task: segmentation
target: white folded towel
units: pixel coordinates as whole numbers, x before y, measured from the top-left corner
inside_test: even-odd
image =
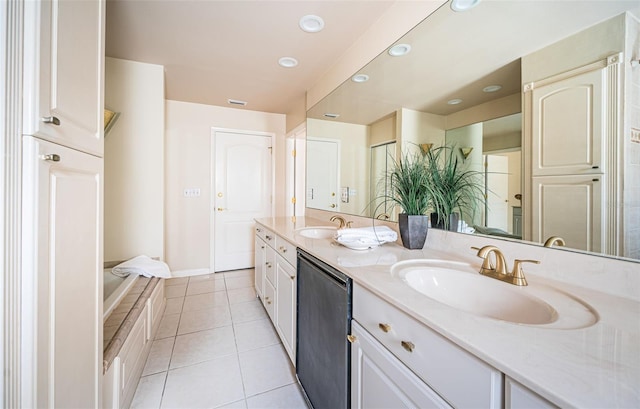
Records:
[[[339,229],[336,233],[336,240],[340,241],[339,239],[346,241],[356,240],[371,241],[380,244],[388,242],[392,242],[397,240],[397,232],[386,226],[372,226],[373,227]]]
[[[147,256],[141,255],[126,261],[112,268],[112,274],[123,276],[127,276],[130,274],[135,274],[147,277],[172,278],[171,273],[167,264],[161,261],[154,260]]]

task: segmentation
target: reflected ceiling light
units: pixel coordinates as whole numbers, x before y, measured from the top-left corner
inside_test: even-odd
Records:
[[[461,103],[462,101],[462,99],[454,99],[447,101],[447,104],[452,105],[456,105]]]
[[[483,92],[488,93],[490,93],[499,91],[502,87],[501,85],[491,85],[484,88],[483,87]]]
[[[310,33],[315,33],[321,31],[324,27],[324,22],[322,18],[318,16],[314,15],[306,15],[301,18],[299,22],[299,27],[304,31]]]
[[[278,62],[280,66],[287,68],[292,68],[298,65],[298,61],[295,58],[291,57],[281,57]]]
[[[339,114],[331,113],[325,113],[324,116],[328,118],[334,119],[339,117],[340,116]]]
[[[398,44],[393,46],[388,50],[388,54],[395,57],[399,56],[403,56],[407,54],[411,51],[411,46],[408,44]]]
[[[351,78],[353,82],[360,83],[361,83],[365,82],[369,80],[369,76],[365,74],[356,74]]]
[[[466,11],[472,8],[473,8],[479,4],[481,0],[452,0],[451,4],[451,8],[453,11],[460,12]]]

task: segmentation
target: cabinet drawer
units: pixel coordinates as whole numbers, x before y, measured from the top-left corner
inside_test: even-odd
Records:
[[[261,238],[268,244],[273,247],[274,245],[274,240],[275,234],[269,229],[261,225],[257,224],[256,225],[255,230],[256,236],[260,237]]]
[[[165,307],[164,284],[165,282],[163,278],[156,286],[150,297],[147,299],[148,321],[148,329],[147,333],[148,339],[152,339],[159,325]]]
[[[281,236],[276,236],[275,247],[276,252],[284,258],[291,266],[296,267],[296,246],[290,243],[286,240],[280,237]]]
[[[462,408],[469,407],[502,408],[502,374],[498,371],[409,316],[360,286],[354,285],[353,317],[393,354],[411,369],[454,407]]]

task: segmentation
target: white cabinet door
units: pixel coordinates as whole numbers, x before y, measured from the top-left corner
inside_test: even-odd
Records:
[[[102,159],[31,137],[24,137],[23,244],[25,286],[34,299],[25,300],[35,312],[33,319],[36,324],[32,347],[36,355],[35,366],[37,375],[36,402],[37,407],[100,407],[103,345],[102,338],[102,208],[103,178]]]
[[[564,239],[568,247],[588,251],[602,252],[603,239],[602,235],[604,219],[602,212],[602,198],[605,182],[602,175],[570,175],[568,176],[556,176],[536,177],[532,178],[532,233],[534,241],[542,242],[551,236],[559,236]]]
[[[264,286],[266,254],[266,248],[267,246],[263,240],[256,235],[255,242],[255,287],[258,297],[263,298]]]
[[[25,134],[34,136],[99,156],[103,156],[104,33],[105,0],[80,1],[74,0],[25,1],[24,119],[23,124]]]
[[[296,325],[296,305],[297,283],[296,270],[286,261],[279,255],[277,256],[276,277],[277,282],[276,287],[276,296],[277,300],[276,307],[276,327],[285,348],[292,362],[295,363]]]
[[[505,376],[505,409],[529,409],[533,408],[540,409],[548,409],[557,408],[557,407],[545,399],[535,393],[509,378]]]
[[[352,321],[352,337],[351,351],[352,355],[351,372],[351,407],[356,409],[375,408],[451,408],[448,404],[426,384],[381,345],[365,330],[355,321]]]
[[[603,138],[606,122],[604,117],[607,92],[606,71],[601,69],[577,75],[542,86],[534,88],[532,92],[532,176],[571,174],[599,173],[603,171]]]

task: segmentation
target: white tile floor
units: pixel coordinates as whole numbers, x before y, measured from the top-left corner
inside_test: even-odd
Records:
[[[133,408],[307,408],[295,378],[295,371],[253,287],[254,271],[251,269],[186,278],[166,280],[166,309],[131,406]]]

